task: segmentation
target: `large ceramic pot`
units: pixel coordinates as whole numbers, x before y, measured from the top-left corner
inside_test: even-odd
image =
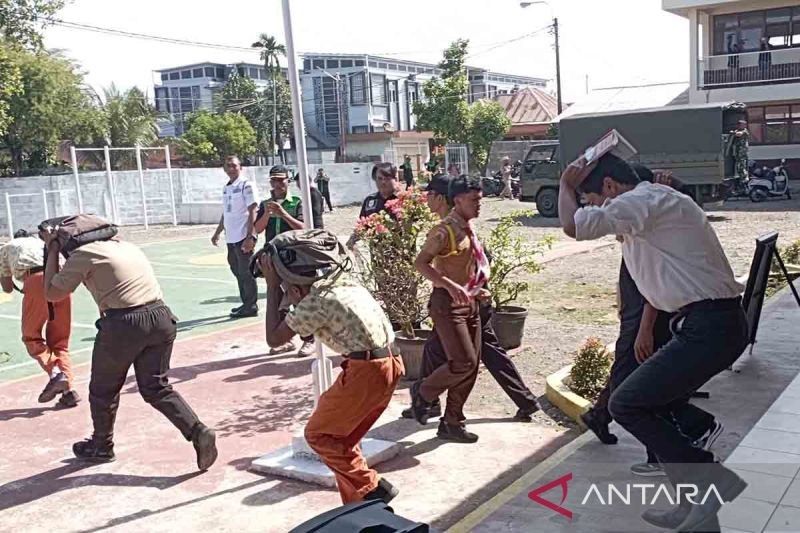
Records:
[[[401,332],[396,332],[395,345],[400,353],[405,369],[405,379],[412,381],[416,380],[421,376],[422,372],[423,347],[426,341],[432,334],[431,330],[414,329],[415,337],[411,338],[404,337]]]
[[[525,322],[528,312],[525,308],[513,306],[504,306],[493,311],[492,322],[493,327],[499,342],[504,349],[512,349],[520,347],[522,343]]]

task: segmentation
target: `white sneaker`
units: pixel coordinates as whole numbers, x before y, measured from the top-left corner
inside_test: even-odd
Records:
[[[269,355],[277,355],[292,352],[296,350],[296,347],[292,341],[281,346],[273,348],[269,351]]]
[[[298,357],[306,357],[310,356],[314,354],[315,343],[312,341],[304,341],[299,350],[297,354]]]

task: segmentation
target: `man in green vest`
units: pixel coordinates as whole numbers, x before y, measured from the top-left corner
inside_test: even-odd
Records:
[[[289,190],[290,171],[283,165],[275,165],[270,170],[270,177],[271,193],[270,198],[260,203],[254,229],[258,235],[266,230],[266,242],[270,242],[276,235],[289,231],[304,229],[301,198],[292,194]],[[312,355],[314,350],[313,338],[303,339],[303,343],[298,353],[299,358]],[[291,341],[284,345],[271,350],[270,354],[277,354],[295,351],[295,346]],[[288,301],[281,304],[281,311],[286,314],[289,309]]]

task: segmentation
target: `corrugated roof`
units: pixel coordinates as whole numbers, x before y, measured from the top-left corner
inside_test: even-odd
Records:
[[[640,109],[653,108],[682,103],[688,103],[688,82],[670,82],[635,86],[610,87],[593,90],[587,95],[573,104],[557,117],[556,121],[568,116]]]
[[[550,123],[557,116],[557,103],[556,98],[542,90],[530,87],[525,87],[512,94],[497,95],[495,99],[505,110],[507,115],[514,125]]]

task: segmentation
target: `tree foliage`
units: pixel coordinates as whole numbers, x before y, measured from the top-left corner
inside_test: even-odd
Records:
[[[254,154],[256,149],[256,133],[245,117],[239,114],[226,112],[221,114],[217,114],[206,111],[201,111],[189,117],[186,131],[180,139],[181,152],[191,161],[196,164],[209,165],[219,165],[227,155],[235,154],[243,157]]]
[[[15,176],[20,176],[24,168],[42,168],[56,162],[56,154],[60,140],[68,139],[77,144],[90,144],[105,133],[105,119],[94,94],[84,83],[83,75],[74,63],[58,55],[41,52],[32,52],[19,48],[6,48],[10,61],[19,71],[22,86],[20,91],[8,98],[9,125],[0,139],[0,145],[9,151]]]
[[[569,377],[569,385],[571,390],[580,396],[590,401],[595,400],[607,382],[611,365],[611,356],[599,339],[593,337],[588,339],[576,355]]]
[[[136,87],[121,91],[113,85],[104,90],[105,101],[103,107],[104,116],[106,127],[103,143],[113,147],[151,146],[157,144],[159,131],[157,123],[158,113],[142,91]],[[112,168],[118,168],[122,165],[134,161],[134,154],[126,152],[112,152],[111,157]]]
[[[464,143],[469,145],[472,162],[482,173],[485,169],[491,143],[502,138],[512,125],[504,110],[497,102],[484,100],[468,104],[469,82],[467,74],[466,60],[469,40],[458,39],[445,50],[443,59],[438,65],[442,72],[441,78],[435,77],[424,84],[423,89],[425,99],[414,103],[414,111],[417,116],[417,130],[431,130],[439,143]]]
[[[8,126],[11,122],[10,111],[10,99],[22,91],[22,81],[21,74],[18,67],[11,59],[5,45],[3,40],[0,38],[0,138],[4,135]]]
[[[38,50],[42,48],[42,42],[41,29],[48,23],[47,19],[59,11],[65,4],[65,0],[0,0],[0,34],[6,41],[31,50]]]

